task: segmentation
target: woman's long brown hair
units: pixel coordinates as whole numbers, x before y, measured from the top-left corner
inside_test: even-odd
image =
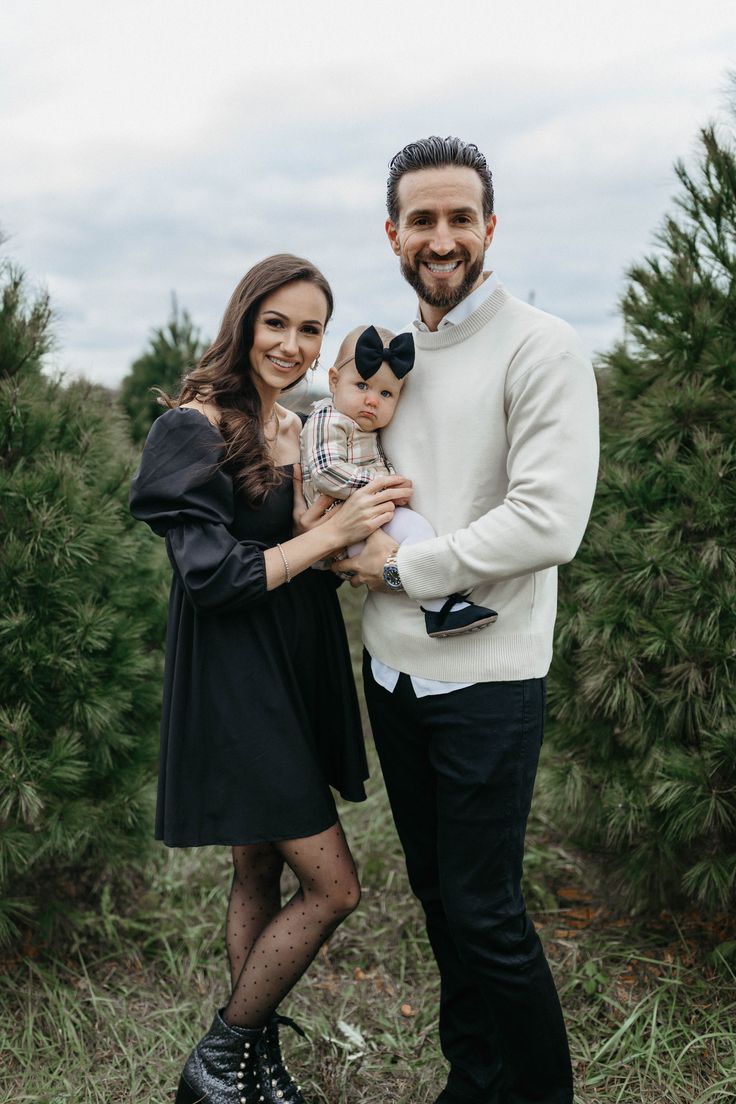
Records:
[[[195,399],[214,403],[220,412],[219,428],[226,444],[224,462],[232,472],[238,489],[252,506],[260,505],[268,493],[282,479],[270,455],[261,425],[261,400],[252,378],[249,356],[253,341],[255,319],[263,299],[287,284],[297,281],[308,281],[320,288],[325,295],[327,306],[326,323],[331,318],[334,304],[331,288],[323,274],[307,260],[288,254],[278,254],[260,261],[248,271],[236,287],[226,308],[217,338],[204,353],[193,370],[184,378],[180,392],[175,400],[162,393],[162,402],[168,407],[176,407]]]

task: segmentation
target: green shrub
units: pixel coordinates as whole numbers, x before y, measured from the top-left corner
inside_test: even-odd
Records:
[[[130,421],[130,433],[134,443],[143,444],[153,421],[166,409],[157,402],[156,387],[172,395],[178,394],[182,378],[193,367],[204,350],[199,331],[186,310],[180,311],[175,296],[172,300],[171,313],[166,325],[152,332],[148,348],[132,365],[128,374],[122,381],[120,393],[121,404]]]
[[[576,561],[562,572],[556,660],[550,690],[552,733],[558,755],[552,799],[557,818],[579,842],[603,853],[622,901],[648,908],[687,899],[709,910],[727,906],[735,898],[736,870],[736,158],[733,146],[710,127],[701,133],[700,159],[694,176],[681,163],[675,168],[681,187],[675,213],[663,222],[656,253],[631,271],[622,304],[626,338],[604,358],[601,375],[602,462],[599,488],[587,536]]]
[[[73,881],[139,856],[151,834],[151,793],[156,757],[166,571],[155,539],[128,517],[127,492],[134,460],[125,423],[105,390],[86,383],[63,384],[42,374],[42,359],[48,348],[50,312],[44,295],[29,304],[21,274],[5,265],[0,270],[0,596],[0,942],[13,936],[20,918],[53,905],[53,887],[59,874]]]

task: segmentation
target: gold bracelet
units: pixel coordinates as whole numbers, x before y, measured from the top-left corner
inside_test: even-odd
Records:
[[[287,559],[280,543],[277,543],[276,547],[278,548],[282,558],[284,566],[285,572],[285,582],[288,584],[291,580],[291,574]]]

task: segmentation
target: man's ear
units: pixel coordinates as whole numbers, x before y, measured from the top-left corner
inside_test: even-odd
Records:
[[[398,239],[398,229],[391,219],[387,219],[385,225],[385,230],[393,251],[398,257],[400,254],[400,245]]]
[[[333,395],[338,380],[339,374],[334,366],[329,368],[328,375],[328,383],[330,391]]]
[[[494,213],[486,223],[484,244],[485,250],[489,247],[493,238],[497,220],[496,216]]]

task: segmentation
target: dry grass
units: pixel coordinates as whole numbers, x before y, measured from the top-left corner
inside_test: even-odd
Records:
[[[107,891],[67,945],[27,943],[24,954],[10,958],[0,982],[0,1101],[4,1104],[108,1104],[171,1101],[183,1058],[227,993],[222,931],[229,861],[222,849],[170,852],[161,849],[125,898]],[[644,927],[617,915],[602,894],[590,891],[591,876],[579,857],[564,849],[538,814],[530,824],[526,892],[555,973],[570,1029],[579,1104],[712,1104],[736,1098],[736,990],[726,962],[709,958],[709,949],[728,933],[695,917],[662,917]],[[374,768],[368,802],[343,809],[345,827],[358,859],[365,890],[361,907],[338,932],[295,991],[285,1009],[307,1029],[309,1041],[286,1041],[291,1062],[314,1104],[431,1104],[444,1081],[444,1067],[436,1045],[437,981],[417,904],[411,897],[378,771]],[[356,619],[354,595],[345,595],[352,625]]]

